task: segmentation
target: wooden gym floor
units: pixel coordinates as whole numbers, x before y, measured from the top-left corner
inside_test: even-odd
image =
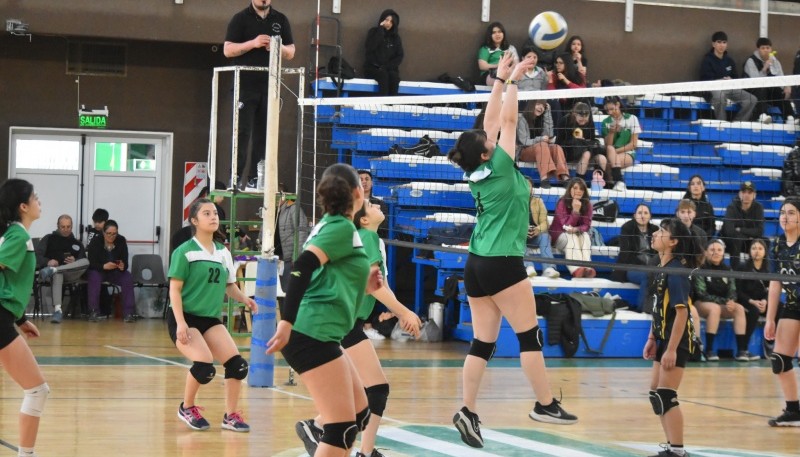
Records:
[[[306,455],[294,432],[295,421],[314,416],[314,407],[303,385],[287,386],[288,368],[279,360],[275,388],[243,388],[240,404],[253,431],[247,435],[219,429],[223,408],[222,379],[201,388],[199,403],[213,427],[208,432],[191,432],[176,416],[188,363],[169,342],[164,321],[155,319],[125,325],[119,319],[99,323],[65,320],[60,326],[37,320],[43,336],[30,342],[52,390],[42,421],[37,450],[41,457],[149,456],[297,457]],[[630,359],[581,360],[548,359],[549,377],[555,393],[562,392],[564,407],[581,418],[576,425],[560,426],[534,422],[526,416],[535,401],[515,359],[493,359],[484,381],[479,407],[486,447],[479,450],[463,445],[450,420],[460,406],[460,368],[468,348],[466,343],[427,343],[383,341],[375,342],[391,384],[391,396],[377,443],[387,456],[548,456],[569,457],[612,456],[629,457],[655,454],[664,435],[646,397],[650,369],[647,361]],[[689,365],[679,395],[686,422],[686,443],[692,456],[797,456],[800,449],[800,430],[768,428],[766,420],[782,410],[782,398],[767,362],[743,363],[726,362]],[[22,392],[5,373],[0,378],[0,457],[16,457],[17,418]]]

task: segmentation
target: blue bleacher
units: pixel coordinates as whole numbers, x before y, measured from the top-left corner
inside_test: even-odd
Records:
[[[621,227],[641,201],[649,204],[655,220],[673,215],[692,175],[699,174],[705,178],[708,196],[720,224],[726,207],[736,195],[742,181],[753,180],[758,190],[757,199],[765,205],[767,220],[764,234],[771,236],[778,232],[776,216],[780,202],[772,199],[780,191],[780,167],[798,135],[793,125],[707,121],[710,105],[700,97],[655,96],[636,101],[628,110],[638,116],[643,129],[634,167],[624,170],[628,191],[602,190],[591,195],[593,201],[612,199],[619,205],[620,217],[612,223],[593,222],[606,242],[618,236]],[[403,233],[412,236],[415,241],[423,241],[431,229],[474,223],[474,203],[461,170],[442,157],[427,158],[389,153],[391,146],[412,147],[425,134],[436,141],[442,154],[451,148],[462,131],[471,128],[479,110],[448,107],[428,108],[380,105],[364,108],[343,105],[339,107],[319,106],[318,121],[331,123],[333,148],[339,151],[341,160],[349,160],[358,168],[369,168],[373,173],[375,195],[384,198],[389,205],[390,234]],[[638,292],[638,285],[618,283],[604,279],[567,279],[566,268],[560,265],[563,277],[556,280],[535,277],[531,282],[536,292],[603,291],[634,301]],[[607,350],[602,356],[639,357],[649,328],[649,319],[630,317],[615,326]],[[446,277],[462,272],[467,253],[434,252],[432,258],[421,257],[415,250],[417,294],[414,306],[418,313],[423,307],[421,286],[424,266],[435,267],[439,295]],[[400,95],[423,95],[461,93],[460,89],[436,83],[404,83],[400,87]],[[462,289],[458,311],[448,308],[447,313],[458,313],[461,321],[453,331],[455,337],[467,340],[472,338],[469,309]],[[346,80],[343,96],[369,95],[378,89],[374,80]],[[505,322],[498,344],[498,356],[518,356],[513,332]],[[584,318],[584,327],[592,345],[599,344],[608,320]],[[544,189],[538,187],[533,191],[541,197],[551,214],[565,189],[556,187]],[[618,252],[617,248],[593,248],[593,259],[613,263]],[[538,182],[538,173],[534,164],[520,163],[521,171]],[[318,86],[329,95],[335,89],[330,81],[324,79]],[[560,356],[560,346],[545,348],[545,355]],[[605,115],[594,115],[597,132]],[[581,347],[577,356],[596,356]]]

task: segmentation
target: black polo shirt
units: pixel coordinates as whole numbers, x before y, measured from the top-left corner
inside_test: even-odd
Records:
[[[280,35],[283,45],[290,45],[294,43],[288,18],[283,14],[277,11],[271,6],[266,17],[262,19],[251,3],[247,8],[234,15],[229,23],[224,41],[235,43],[243,43],[263,34],[271,36]],[[234,65],[269,67],[269,48],[256,48],[232,59]],[[241,84],[243,89],[266,88],[268,77],[267,72],[241,72]]]

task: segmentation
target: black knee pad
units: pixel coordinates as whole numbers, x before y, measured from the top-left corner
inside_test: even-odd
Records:
[[[485,360],[488,362],[493,356],[495,352],[496,346],[495,342],[487,343],[473,338],[469,351],[469,355],[475,356]]]
[[[386,406],[390,390],[389,385],[387,384],[380,384],[378,385],[372,386],[365,389],[368,400],[369,408],[372,414],[382,417]]]
[[[677,398],[677,393],[675,390],[663,388],[660,388],[655,391],[650,391],[649,398],[655,414],[661,416],[665,415],[670,409],[679,405]]]
[[[793,369],[793,358],[779,353],[773,352],[770,357],[772,365],[772,369],[774,374],[778,374],[789,371]]]
[[[200,362],[195,361],[189,371],[194,378],[201,384],[206,384],[212,381],[216,373],[216,369],[212,363]]]
[[[325,424],[323,428],[323,434],[320,441],[335,447],[346,449],[350,449],[355,441],[358,432],[358,428],[356,422],[350,421],[352,422],[345,422]]]
[[[228,361],[223,364],[225,369],[225,379],[231,378],[234,379],[241,380],[245,379],[248,374],[249,366],[246,360],[242,356],[237,354],[229,359]]]
[[[371,408],[368,406],[356,414],[356,424],[359,431],[364,431],[369,421],[371,413]]]
[[[529,330],[521,333],[516,333],[519,342],[520,352],[541,352],[543,347],[543,333],[538,325]]]

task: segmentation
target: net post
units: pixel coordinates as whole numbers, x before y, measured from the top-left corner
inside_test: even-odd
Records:
[[[250,370],[248,378],[248,385],[252,387],[271,387],[275,385],[274,376],[275,356],[266,354],[267,343],[274,336],[276,327],[277,293],[277,278],[278,257],[272,256],[267,258],[259,258],[256,279],[256,293],[255,300],[258,306],[258,312],[253,315],[253,331],[250,350]]]

